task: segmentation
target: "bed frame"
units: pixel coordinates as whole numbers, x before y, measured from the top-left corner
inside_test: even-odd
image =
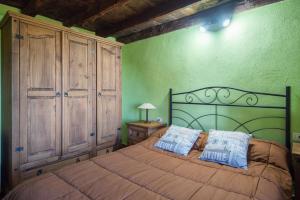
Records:
[[[285,145],[290,150],[291,120],[290,102],[291,98],[291,89],[288,85],[285,94],[277,94],[257,92],[228,87],[221,87],[215,86],[213,87],[207,87],[185,92],[175,93],[170,88],[169,95],[169,124],[171,125],[174,119],[178,120],[186,124],[186,127],[195,128],[192,126],[196,125],[200,127],[203,131],[207,131],[209,129],[206,129],[201,121],[205,118],[210,117],[214,118],[215,129],[218,129],[219,120],[224,118],[230,120],[236,125],[233,131],[243,128],[247,132],[250,134],[266,130],[273,130],[283,132],[285,133]],[[234,117],[218,113],[220,107],[233,107],[274,110],[282,110],[285,112],[281,116],[275,115],[258,116],[245,121],[240,121],[240,119],[235,119]],[[254,129],[247,125],[253,122],[266,119],[271,120],[275,119],[278,120],[284,120],[284,127],[266,127]],[[214,112],[203,114],[199,116],[195,116],[195,114],[185,109],[187,105],[190,106],[209,106],[214,107]],[[263,99],[272,99],[272,103],[264,103]]]

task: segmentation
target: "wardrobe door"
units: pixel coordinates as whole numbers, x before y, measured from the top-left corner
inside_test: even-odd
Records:
[[[117,47],[110,46],[99,43],[97,45],[97,145],[100,145],[104,143],[115,143],[116,137],[118,132],[118,128],[121,127],[121,111],[120,76],[120,49]]]
[[[26,167],[31,167],[49,161],[57,160],[61,152],[61,63],[61,33],[57,31],[21,22],[20,23],[20,110],[20,146],[15,150],[20,152],[20,164]]]
[[[76,154],[86,151],[90,151],[92,146],[93,124],[93,70],[95,66],[95,53],[96,49],[95,45],[95,41],[79,36],[71,34],[65,34],[64,53],[63,82],[63,92],[64,90],[63,99],[64,110],[63,117],[63,152],[65,155]]]

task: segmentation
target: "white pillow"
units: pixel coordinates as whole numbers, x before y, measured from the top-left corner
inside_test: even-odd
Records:
[[[248,134],[241,132],[222,131],[216,130],[210,130],[208,138],[207,143],[200,157],[201,160],[209,161],[227,165],[234,167],[239,168],[247,169],[247,155],[249,143],[251,136]]]
[[[198,138],[200,134],[202,131],[177,126],[173,125],[171,125],[167,131],[154,146],[161,149],[166,150],[182,155],[187,156],[189,152]]]

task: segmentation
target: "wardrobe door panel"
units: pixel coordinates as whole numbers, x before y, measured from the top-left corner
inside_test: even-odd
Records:
[[[116,92],[116,80],[117,82],[116,75],[116,67],[117,69],[116,62],[116,50],[118,50],[114,47],[106,46],[102,46],[100,51],[101,55],[100,54],[101,61],[100,59],[101,66],[100,70],[101,70],[101,80],[101,89],[104,91],[112,91]]]
[[[106,45],[98,43],[97,48],[97,110],[97,145],[109,142],[114,143],[117,136],[118,129],[121,125],[121,114],[120,79],[120,50],[119,48]]]
[[[42,162],[43,163],[48,159],[52,161],[58,158],[61,153],[61,99],[60,95],[61,89],[61,33],[53,30],[20,22],[20,35],[24,36],[20,41],[20,128],[20,154],[20,160],[21,164],[31,166],[38,165]],[[34,164],[29,163],[34,162]]]
[[[63,145],[63,151],[65,155],[71,154],[75,154],[86,151],[90,151],[92,147],[92,139],[91,135],[93,131],[93,88],[93,69],[95,66],[95,42],[92,40],[70,34],[66,34],[65,37],[64,62],[63,82],[64,92],[64,115],[63,113],[64,121],[63,126],[64,131],[63,136],[64,140]]]
[[[69,46],[70,51],[69,56],[70,54],[69,81],[69,88],[73,90],[87,90],[88,88],[88,59],[87,55],[88,51],[88,44],[81,43],[77,43],[77,42],[71,40]]]
[[[115,95],[102,95],[104,96],[98,98],[98,114],[100,114],[98,118],[98,125],[97,129],[98,131],[97,144],[101,144],[107,142],[114,141],[117,133],[118,124],[117,117],[117,100]]]
[[[29,83],[31,88],[36,88],[51,89],[55,88],[55,77],[56,79],[55,72],[55,39],[54,35],[41,36],[37,35],[29,35],[29,64],[30,76],[31,78]],[[35,27],[31,29],[36,29]]]
[[[53,98],[47,97],[49,98],[40,99],[32,98],[28,99],[28,121],[30,121],[28,128],[28,152],[30,152],[28,159],[29,162],[32,161],[55,155],[53,149],[54,151],[56,145],[55,140],[55,97]]]

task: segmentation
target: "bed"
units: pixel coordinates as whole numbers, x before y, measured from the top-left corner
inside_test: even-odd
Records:
[[[248,133],[254,133],[262,131],[276,130],[285,134],[286,146],[280,144],[276,142],[257,139],[252,139],[248,150],[248,170],[239,169],[210,162],[201,161],[198,158],[202,151],[205,144],[205,137],[201,137],[195,146],[186,157],[158,149],[153,146],[165,132],[167,128],[160,130],[143,142],[114,152],[103,156],[98,156],[86,161],[67,166],[54,172],[31,179],[19,185],[10,192],[4,199],[117,199],[140,199],[147,200],[160,199],[193,200],[197,199],[206,200],[245,200],[249,199],[262,200],[274,200],[291,199],[292,189],[292,180],[289,170],[289,107],[289,99],[290,93],[288,88],[285,95],[252,92],[234,89],[234,91],[243,92],[243,96],[238,95],[230,99],[232,88],[216,87],[212,87],[181,93],[173,94],[170,89],[170,124],[173,124],[176,119],[185,123],[187,127],[199,126],[205,131],[204,123],[200,119],[213,116],[215,129],[222,125],[221,119],[225,118],[233,121],[235,129],[248,129]],[[257,116],[252,119],[241,122],[221,112],[220,107],[235,107],[243,108],[275,110],[277,114],[283,114],[283,116],[277,115]],[[184,106],[210,106],[214,107],[214,112],[196,117],[187,110]],[[265,96],[282,99],[284,105],[275,105],[278,101],[271,101],[273,105],[262,105],[259,96]],[[271,119],[282,120],[283,123],[275,122],[271,128],[269,123],[264,122],[257,125],[267,125],[267,128],[248,125],[254,121]],[[210,101],[204,101],[194,93],[203,91],[206,98],[210,98]],[[180,110],[190,117],[190,121],[174,112]],[[228,102],[221,100],[219,96],[222,92],[222,97],[226,98]],[[245,97],[246,104],[240,103]],[[184,96],[176,100],[175,96]]]

